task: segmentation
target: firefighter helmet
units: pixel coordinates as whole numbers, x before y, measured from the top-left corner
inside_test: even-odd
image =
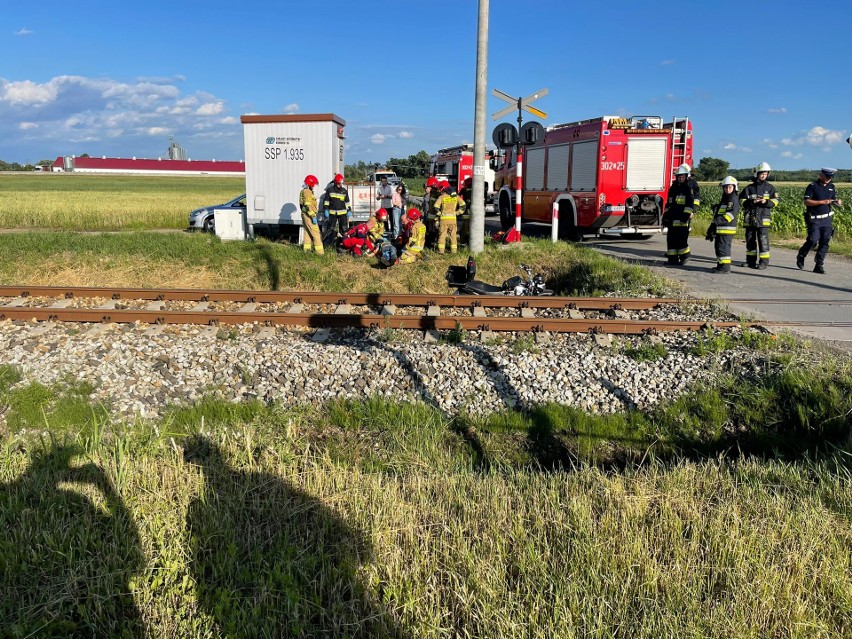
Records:
[[[420,219],[421,213],[418,209],[414,208],[410,208],[406,213],[408,219],[412,221],[416,221]]]
[[[310,188],[312,188],[318,185],[318,180],[316,176],[312,175],[307,175],[304,180],[304,184]]]
[[[686,175],[688,176],[690,172],[690,168],[689,166],[685,164],[681,164],[676,170],[675,175]]]
[[[447,188],[450,187],[450,183],[446,180],[440,180],[438,184],[439,188],[443,189],[442,190]]]
[[[692,167],[687,163],[683,163],[677,168],[685,168],[687,172],[688,173],[690,173],[692,171]]]
[[[376,211],[376,212],[375,216],[378,221],[382,221],[383,222],[387,221],[388,217],[388,213],[386,209],[382,208],[381,208]]]
[[[731,175],[727,176],[721,181],[720,186],[724,186],[731,185],[736,189],[738,186],[738,181]]]
[[[473,181],[472,178],[473,177],[467,177],[464,181],[464,185],[465,187],[469,187],[472,186]]]
[[[335,175],[333,180],[336,185],[341,185],[344,181],[344,177],[343,175],[339,173]]]
[[[426,182],[426,186],[429,187],[433,187],[438,186],[439,182],[434,176],[430,176],[427,180]]]
[[[757,177],[759,173],[765,172],[768,173],[771,171],[771,166],[767,162],[763,162],[755,167],[753,175]]]

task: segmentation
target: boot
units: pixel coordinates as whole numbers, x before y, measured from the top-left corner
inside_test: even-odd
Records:
[[[801,255],[797,255],[796,260],[796,265],[798,269],[802,270],[804,267],[805,258]]]
[[[822,264],[818,264],[814,267],[813,272],[816,273],[821,274],[825,274],[826,272]]]

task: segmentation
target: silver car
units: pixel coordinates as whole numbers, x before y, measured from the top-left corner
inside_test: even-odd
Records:
[[[191,211],[189,217],[189,230],[201,230],[212,233],[215,232],[214,209],[221,208],[246,208],[246,194],[244,193],[222,204],[211,205]]]

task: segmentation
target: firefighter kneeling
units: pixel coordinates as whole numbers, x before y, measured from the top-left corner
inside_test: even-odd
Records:
[[[420,219],[421,215],[419,210],[412,208],[404,215],[407,219],[408,233],[408,240],[401,255],[398,260],[399,263],[408,264],[422,258],[423,250],[425,246],[426,232],[426,228]]]
[[[359,257],[363,255],[371,255],[375,254],[376,248],[371,234],[376,226],[377,221],[375,217],[370,217],[366,222],[358,224],[350,229],[344,234],[340,244],[339,252],[348,252],[353,255]]]

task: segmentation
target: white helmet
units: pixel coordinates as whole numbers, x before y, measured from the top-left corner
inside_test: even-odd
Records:
[[[683,163],[677,168],[685,168],[687,172],[688,173],[692,171],[692,167],[687,163]]]
[[[771,170],[771,166],[767,162],[763,162],[754,168],[754,177],[757,177],[758,174],[762,172],[767,172],[768,174]]]
[[[738,181],[731,175],[727,176],[721,181],[720,186],[724,186],[731,185],[736,189],[738,186]]]
[[[690,171],[690,167],[685,164],[681,164],[677,169],[675,173],[675,175],[689,175]]]

